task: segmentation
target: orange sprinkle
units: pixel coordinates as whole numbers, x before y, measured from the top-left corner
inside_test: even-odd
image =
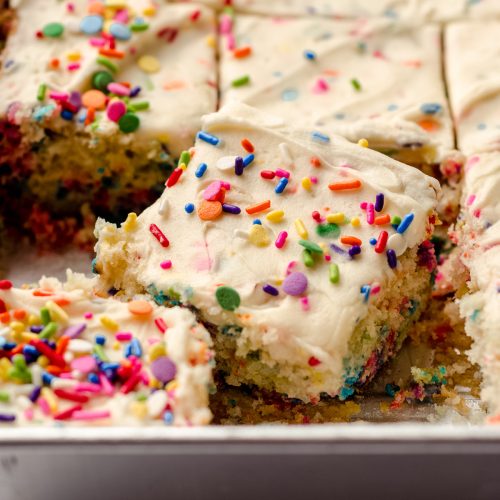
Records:
[[[23,349],[25,345],[24,343],[20,343],[10,351],[11,356],[13,356],[17,354],[22,353]]]
[[[98,14],[102,15],[104,12],[104,6],[102,2],[98,1],[93,1],[91,2],[90,2],[87,8],[88,13],[91,14]]]
[[[249,46],[245,46],[238,48],[234,49],[233,54],[234,57],[239,59],[248,57],[252,52],[252,48]]]
[[[434,120],[430,119],[423,119],[418,122],[419,126],[423,129],[428,132],[434,132],[440,129],[440,124]]]
[[[151,314],[153,310],[151,303],[145,300],[134,300],[128,303],[128,309],[131,314],[143,316]]]
[[[247,214],[251,215],[257,213],[261,212],[270,208],[271,204],[271,200],[266,200],[266,201],[247,207],[246,210]]]
[[[70,337],[66,335],[63,335],[59,340],[56,347],[56,351],[59,355],[63,356],[68,346],[70,339]]]
[[[99,54],[105,56],[112,58],[120,59],[124,58],[125,54],[123,51],[121,51],[114,49],[104,48],[100,48],[99,50]]]
[[[105,108],[107,99],[105,94],[99,90],[93,89],[85,92],[82,96],[82,102],[85,107],[100,110]]]
[[[329,184],[329,189],[333,191],[349,190],[353,190],[358,189],[361,187],[361,181],[357,179],[349,181],[341,181]]]
[[[345,236],[340,238],[340,240],[342,244],[354,246],[359,246],[362,244],[362,240],[359,239],[359,238],[352,236]]]
[[[89,125],[90,124],[94,121],[95,117],[95,110],[93,107],[89,107],[88,109],[87,107],[87,114],[85,120],[85,125]]]
[[[26,316],[26,311],[23,309],[16,309],[12,311],[14,319],[19,320],[23,320]]]
[[[0,322],[5,324],[10,322],[11,318],[11,317],[9,312],[5,312],[0,314]]]
[[[218,218],[222,213],[222,205],[220,201],[216,201],[202,200],[198,206],[197,211],[198,215],[201,220],[214,220]]]
[[[52,58],[49,63],[49,67],[52,69],[58,69],[60,65],[60,62],[58,58]]]
[[[173,80],[169,82],[166,82],[162,87],[166,90],[172,90],[181,89],[186,87],[186,82],[181,80]]]
[[[32,292],[33,296],[38,297],[45,297],[52,296],[53,294],[53,292],[51,291],[39,289],[37,289]]]
[[[52,365],[50,365],[46,367],[45,370],[49,373],[56,376],[61,375],[64,371],[68,371],[58,366]]]
[[[319,168],[321,165],[321,161],[318,157],[314,156],[312,158],[311,156],[310,162],[313,167]]]
[[[253,153],[255,149],[253,145],[248,139],[244,138],[241,142],[242,147],[248,152],[251,153]]]
[[[63,307],[68,305],[72,302],[66,298],[62,297],[61,298],[57,298],[53,299],[53,303],[54,302],[61,307]]]
[[[375,225],[382,225],[389,224],[391,219],[390,215],[389,214],[386,214],[382,215],[375,217],[374,222]]]

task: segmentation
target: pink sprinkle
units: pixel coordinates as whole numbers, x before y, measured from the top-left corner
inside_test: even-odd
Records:
[[[326,80],[322,78],[318,78],[318,79],[315,84],[313,90],[313,92],[317,94],[321,94],[326,92],[329,90],[329,86]]]
[[[159,338],[149,337],[147,340],[147,342],[150,346],[159,343],[161,340]]]
[[[75,5],[72,3],[68,3],[67,6],[67,11],[71,13],[73,13],[75,10]]]
[[[126,86],[115,82],[111,82],[113,83],[108,84],[108,91],[116,95],[121,96],[129,96],[130,94],[130,89]]]
[[[478,162],[480,161],[480,157],[476,155],[469,158],[466,164],[466,171],[467,171],[474,165]]]
[[[78,371],[85,374],[90,372],[96,369],[97,365],[94,357],[90,356],[83,356],[76,358],[72,361],[70,366],[74,370]]]
[[[297,261],[292,261],[287,265],[286,275],[289,275],[295,267],[297,265]]]
[[[24,412],[24,416],[28,421],[32,421],[34,417],[34,409],[32,408],[27,408]]]
[[[284,178],[282,177],[289,179],[290,177],[290,172],[289,172],[286,170],[281,169],[277,168],[275,172],[275,175],[281,178]]]
[[[212,181],[205,189],[203,193],[203,198],[208,201],[212,201],[217,200],[221,191],[223,188],[221,181]]]
[[[220,181],[223,188],[227,191],[229,191],[231,188],[231,184],[229,182],[225,181]]]
[[[162,318],[156,318],[154,321],[157,327],[160,331],[160,332],[164,334],[168,328],[165,322]]]
[[[367,206],[367,202],[362,202],[361,204],[360,202],[360,207],[362,210],[366,210]]]
[[[318,182],[318,178],[315,176],[311,176],[309,177],[311,181],[313,184],[317,184]]]
[[[467,199],[467,206],[471,206],[474,202],[476,198],[476,196],[477,195],[474,194],[470,195]]]
[[[69,96],[68,94],[64,92],[50,91],[49,93],[49,97],[54,100],[59,101],[64,101],[68,100]]]
[[[303,311],[308,311],[310,308],[309,301],[307,297],[304,297],[299,300],[301,300],[301,304]]]
[[[160,267],[165,270],[172,268],[172,262],[171,260],[167,260],[160,263]]]
[[[140,373],[142,383],[146,386],[149,386],[150,380],[150,378],[148,374],[144,371],[142,371],[141,374]]]
[[[70,380],[74,379],[73,375],[69,372],[64,372],[60,374],[59,377],[63,379]]]
[[[85,421],[103,419],[110,418],[112,413],[108,410],[96,410],[92,411],[82,410],[80,411],[76,411],[70,416],[71,420],[78,420]]]
[[[39,397],[37,401],[38,404],[41,410],[44,415],[48,416],[51,414],[50,407],[48,403],[45,398],[41,397]]]
[[[234,35],[231,33],[227,35],[227,49],[232,51],[233,50],[236,48],[236,44]]]
[[[100,375],[99,373],[99,378],[102,388],[102,392],[106,395],[111,395],[115,392],[113,387],[105,376],[101,373]]]
[[[124,24],[128,24],[129,20],[129,18],[128,11],[125,9],[121,9],[123,10],[118,11],[114,17],[114,21],[115,20]]]
[[[84,318],[87,319],[92,319],[93,317],[93,313],[91,312],[88,312],[84,313]]]
[[[78,63],[72,63],[68,65],[67,68],[69,71],[73,71],[77,70],[82,66]]]
[[[76,392],[86,392],[97,393],[101,392],[101,386],[97,384],[87,382],[83,382],[78,384],[73,388]]]
[[[231,33],[232,29],[232,18],[228,15],[222,15],[220,18],[220,23],[219,27],[221,35],[227,35]]]
[[[89,41],[90,45],[96,47],[103,47],[106,45],[107,41],[103,38],[91,38]]]
[[[124,102],[120,100],[115,100],[110,102],[107,108],[107,115],[110,120],[114,122],[118,122],[122,116],[126,113],[126,106]]]
[[[380,284],[376,283],[374,283],[371,288],[370,293],[371,295],[375,295],[379,293],[381,289],[381,288]]]
[[[479,209],[478,209],[473,212],[473,216],[477,218],[480,218],[481,214],[481,210]]]
[[[131,340],[133,336],[132,333],[128,332],[117,332],[115,335],[115,339],[119,341],[129,341]]]
[[[367,206],[367,222],[369,225],[373,225],[374,223],[375,214],[374,209],[374,205],[373,203],[369,203]]]
[[[325,261],[330,262],[331,260],[331,256],[327,254],[324,255]]]
[[[379,50],[375,50],[373,53],[373,57],[383,59],[385,59],[385,57],[381,51]]]
[[[284,244],[285,245],[288,234],[286,231],[281,231],[278,235],[275,242],[275,246],[279,249],[283,248]]]

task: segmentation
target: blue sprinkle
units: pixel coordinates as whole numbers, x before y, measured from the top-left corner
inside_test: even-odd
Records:
[[[471,315],[470,317],[471,321],[476,321],[477,318],[480,312],[480,310],[476,309],[475,309]]]
[[[376,245],[377,241],[377,239],[375,238],[370,238],[369,242],[372,246]]]
[[[328,135],[321,133],[317,131],[313,131],[311,135],[312,140],[316,142],[326,144],[330,142],[330,139]]]
[[[275,189],[275,193],[278,194],[282,194],[285,189],[288,183],[288,179],[286,177],[282,177],[276,186]]]
[[[411,224],[414,219],[414,214],[412,213],[408,213],[410,214],[405,215],[403,219],[399,225],[398,226],[397,231],[399,234],[403,234],[408,228]]]
[[[368,285],[363,285],[360,290],[360,291],[364,296],[364,301],[365,303],[368,302],[371,290],[371,287]]]
[[[187,203],[184,208],[186,212],[186,213],[190,214],[194,212],[195,207],[193,203]]]
[[[386,253],[387,257],[387,261],[390,268],[393,269],[397,267],[397,257],[395,252],[393,249],[389,249]]]
[[[314,51],[310,50],[305,50],[304,53],[304,57],[309,60],[315,60],[316,58],[316,54]]]
[[[173,413],[169,411],[166,411],[163,416],[163,421],[164,419],[165,424],[170,425],[173,423],[174,419]]]
[[[33,113],[32,117],[34,121],[38,122],[40,121],[47,116],[51,114],[54,110],[56,106],[53,104],[47,104],[49,105],[42,106],[36,109]]]
[[[256,224],[258,225],[262,225],[262,223],[260,219],[254,219],[253,222],[254,226]]]
[[[477,128],[480,130],[484,130],[488,127],[487,126],[485,123],[481,123],[477,125]]]
[[[390,111],[396,111],[398,109],[398,105],[394,104],[390,104],[389,106],[388,104],[387,110]]]
[[[115,22],[110,25],[109,30],[110,34],[114,37],[119,40],[129,40],[131,37],[131,31],[127,26],[122,23]]]
[[[34,346],[27,344],[23,347],[23,354],[26,356],[33,357],[36,359],[40,354],[37,349]]]
[[[200,164],[196,170],[195,172],[195,176],[198,178],[201,178],[205,173],[207,169],[207,164],[205,163],[200,163]]]
[[[143,350],[142,352],[142,347],[138,339],[137,338],[133,338],[131,342],[132,352],[133,355],[140,358],[142,356]]]
[[[106,337],[103,335],[96,335],[95,339],[95,343],[102,346],[105,345],[106,341]]]
[[[216,146],[220,143],[220,139],[217,137],[207,133],[203,131],[199,131],[197,134],[197,138],[212,145]]]
[[[386,383],[385,390],[386,394],[390,396],[390,397],[394,397],[396,394],[400,389],[400,387],[394,384],[388,383],[387,385]]]
[[[442,106],[438,103],[424,103],[426,104],[422,104],[420,109],[423,114],[430,115],[434,115],[438,113],[442,110]]]
[[[347,252],[342,248],[332,243],[330,245],[331,250],[340,255],[346,256],[347,254]]]
[[[341,120],[345,119],[345,114],[343,113],[336,113],[335,115],[334,113],[334,118],[338,120]]]
[[[244,167],[246,167],[251,164],[254,160],[255,159],[255,155],[254,154],[250,154],[243,158],[243,163]]]
[[[100,369],[103,371],[113,371],[117,370],[120,366],[120,364],[118,363],[106,362],[102,362],[100,365]]]
[[[91,262],[91,272],[94,274],[98,274],[96,267],[97,267],[97,257],[94,257]]]
[[[263,286],[263,291],[268,294],[274,296],[278,296],[279,294],[279,290],[271,285],[267,284]]]
[[[99,384],[99,376],[95,373],[90,373],[89,375],[88,373],[87,379],[90,383]]]
[[[103,27],[103,20],[102,16],[96,15],[90,15],[83,18],[80,24],[80,30],[86,34],[91,35],[100,33]]]
[[[343,387],[340,392],[339,397],[340,400],[344,400],[346,399],[353,394],[354,394],[354,388],[350,387]]]
[[[51,385],[51,383],[56,377],[53,375],[45,371],[42,374],[42,380],[43,384],[47,385]]]
[[[74,116],[74,115],[71,111],[64,109],[63,109],[60,114],[61,118],[65,119],[63,120],[72,121]]]
[[[298,98],[299,94],[297,90],[293,89],[286,89],[282,91],[281,96],[282,100],[285,101],[294,101]]]

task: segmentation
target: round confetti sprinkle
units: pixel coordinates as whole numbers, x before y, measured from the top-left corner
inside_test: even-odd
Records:
[[[141,70],[147,73],[155,73],[159,71],[161,67],[159,60],[155,56],[146,55],[141,57],[140,57],[137,63]]]
[[[103,18],[99,15],[90,15],[83,18],[80,24],[80,29],[84,34],[92,35],[100,33],[103,27]]]
[[[148,301],[144,300],[135,300],[128,303],[128,308],[130,313],[136,315],[143,316],[151,314],[153,310],[152,305]]]
[[[118,122],[122,116],[126,113],[126,106],[124,102],[120,100],[114,100],[108,105],[107,110],[107,115],[110,120],[114,122]]]
[[[140,119],[134,113],[126,112],[120,119],[118,123],[120,130],[125,133],[129,133],[133,132],[138,129],[140,123]]]
[[[53,23],[49,23],[44,26],[42,30],[43,35],[47,37],[53,38],[57,38],[61,36],[63,34],[64,30],[64,26],[60,23],[55,22]]]
[[[99,90],[89,90],[85,92],[82,96],[82,103],[85,107],[100,110],[104,109],[106,104],[106,97],[104,93]]]
[[[97,367],[96,359],[92,356],[82,356],[74,359],[71,363],[71,367],[72,369],[82,373],[88,373],[94,371]]]
[[[230,287],[222,286],[217,289],[215,294],[218,302],[221,307],[225,310],[232,311],[236,310],[239,306],[241,301],[239,295],[237,291]]]
[[[282,91],[281,97],[283,101],[295,101],[298,97],[299,94],[297,90],[293,89],[286,89]]]
[[[423,114],[432,115],[439,113],[441,111],[442,107],[439,103],[425,103],[423,104],[422,104],[420,109]]]
[[[271,242],[267,229],[261,225],[260,221],[259,223],[254,223],[251,228],[248,235],[248,241],[256,246],[261,247],[268,246]]]
[[[201,220],[209,221],[217,219],[223,212],[222,208],[222,204],[218,201],[214,201],[202,200],[199,204],[197,210],[198,215]]]
[[[165,356],[160,356],[151,363],[151,371],[156,379],[163,383],[167,383],[174,379],[176,374],[176,366],[169,357]]]
[[[194,212],[195,207],[193,203],[187,203],[184,208],[186,212],[186,213],[190,214]]]
[[[287,276],[283,282],[282,287],[284,292],[292,296],[298,296],[304,293],[308,286],[308,282],[307,278],[303,273],[299,272],[293,272]]]
[[[92,80],[92,84],[94,88],[103,92],[107,92],[108,85],[114,81],[113,77],[110,72],[104,71],[99,71],[93,74]]]
[[[115,22],[116,23],[112,23],[109,29],[110,34],[114,37],[119,40],[129,40],[131,37],[131,32],[129,28],[124,24]]]

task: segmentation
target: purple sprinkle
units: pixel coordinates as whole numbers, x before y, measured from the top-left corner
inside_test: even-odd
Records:
[[[384,204],[384,194],[382,193],[378,193],[376,196],[375,207],[374,205],[375,211],[380,212],[383,210]]]
[[[41,332],[42,331],[44,327],[40,325],[34,325],[30,327],[30,331],[37,334]]]
[[[141,91],[141,87],[139,86],[137,86],[131,89],[129,96],[132,97],[136,97]]]
[[[358,245],[353,245],[348,251],[349,254],[351,258],[353,258],[361,253],[361,247]]]
[[[223,211],[228,213],[235,214],[240,214],[241,212],[241,208],[237,206],[229,204],[223,203],[222,206]]]
[[[41,393],[41,387],[39,386],[35,386],[33,390],[31,392],[28,397],[33,403],[35,403],[39,397]]]
[[[156,379],[163,383],[167,383],[174,379],[176,374],[176,366],[169,357],[165,356],[161,356],[154,360],[151,364],[151,370],[153,374]]]
[[[68,101],[78,110],[82,107],[82,100],[80,92],[76,91],[72,91],[70,94]]]
[[[396,253],[393,249],[389,249],[386,253],[387,257],[387,261],[390,268],[392,269],[396,268],[397,264],[397,258]]]
[[[332,250],[336,253],[340,255],[344,255],[344,257],[347,253],[345,250],[338,246],[332,243],[330,245],[331,250]]]
[[[235,174],[239,176],[243,174],[244,166],[244,162],[242,157],[237,156],[235,159]]]
[[[298,296],[304,293],[308,286],[308,282],[307,278],[303,273],[299,272],[293,272],[287,276],[283,282],[282,288],[285,293],[292,296]]]
[[[274,296],[278,296],[279,294],[279,290],[271,285],[267,284],[263,286],[263,291],[268,294]]]
[[[16,420],[16,416],[14,414],[10,414],[0,413],[0,422],[12,422]]]
[[[63,335],[67,336],[71,338],[75,338],[82,334],[83,332],[86,328],[86,324],[82,323],[83,324],[73,325],[69,326],[64,330]]]

